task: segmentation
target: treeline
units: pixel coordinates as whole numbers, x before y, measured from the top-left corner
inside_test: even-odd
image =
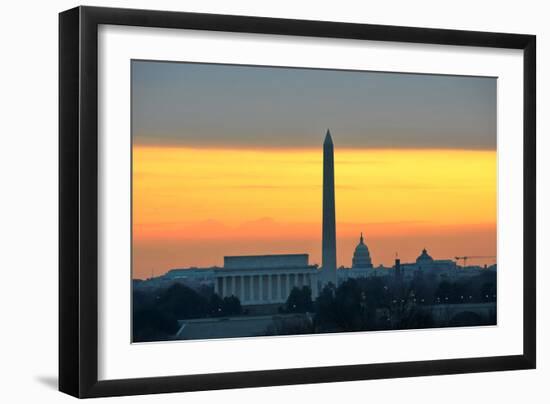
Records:
[[[439,282],[434,275],[429,276],[420,274],[414,277],[408,288],[424,304],[451,303],[483,303],[496,301],[496,272],[492,271],[488,271],[476,276],[465,278],[461,278],[455,281],[444,280]]]
[[[222,298],[209,287],[205,287],[195,290],[181,284],[175,284],[165,289],[141,290],[133,290],[133,316],[132,329],[134,342],[141,342],[165,340],[172,338],[179,328],[178,320],[211,317],[220,317],[241,314],[242,310],[239,299],[235,297],[226,297]]]
[[[312,300],[310,287],[293,288],[285,305],[280,311],[288,313],[309,312],[314,313],[312,329],[314,333],[331,332],[424,328],[451,326],[493,324],[497,317],[483,318],[471,314],[459,316],[457,321],[443,321],[434,319],[428,307],[440,304],[475,303],[496,302],[496,273],[488,272],[477,276],[452,282],[446,280],[440,281],[433,277],[416,276],[411,282],[405,283],[391,276],[350,279],[336,287],[332,284],[324,288],[316,299]],[[304,328],[304,333],[312,333],[310,325]]]
[[[403,282],[393,276],[386,276],[350,279],[336,287],[331,284],[323,289],[316,299],[312,299],[312,293],[309,287],[293,288],[285,304],[279,308],[279,313],[310,313],[307,318],[313,320],[302,322],[293,321],[283,322],[270,330],[269,335],[355,331],[424,328],[458,325],[471,325],[492,324],[496,323],[496,312],[494,318],[479,318],[471,313],[463,316],[453,323],[434,319],[429,307],[440,304],[475,303],[496,302],[496,273],[488,271],[477,276],[452,281],[440,280],[434,276],[418,274],[409,282]],[[137,289],[133,293],[133,340],[137,342],[166,340],[174,337],[179,327],[178,320],[239,315],[244,314],[238,297],[220,298],[210,286],[195,290],[181,284],[174,284],[170,288],[150,290]]]

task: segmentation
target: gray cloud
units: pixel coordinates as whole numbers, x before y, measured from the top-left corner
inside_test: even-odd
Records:
[[[358,147],[496,149],[496,78],[307,69],[185,63],[132,61],[132,120],[134,143],[139,144],[160,144],[194,146],[253,147],[319,147],[326,129],[330,127],[337,147]]]

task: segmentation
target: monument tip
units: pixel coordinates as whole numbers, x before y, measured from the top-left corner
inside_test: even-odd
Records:
[[[334,143],[332,141],[331,134],[329,129],[327,129],[326,135],[325,137],[324,144],[330,144]]]

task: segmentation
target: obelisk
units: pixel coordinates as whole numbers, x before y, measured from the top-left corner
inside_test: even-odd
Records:
[[[337,286],[336,264],[336,234],[335,211],[335,197],[334,174],[334,147],[329,129],[327,131],[323,146],[323,222],[322,245],[322,276],[325,284],[331,282]]]

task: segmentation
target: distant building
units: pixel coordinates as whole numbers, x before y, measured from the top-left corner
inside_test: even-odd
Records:
[[[211,268],[191,268],[173,269],[167,272],[162,278],[166,281],[178,281],[189,284],[191,286],[212,285],[212,277],[216,269],[220,269],[217,267],[213,267]]]
[[[352,262],[352,269],[365,268],[371,268],[373,267],[371,259],[369,250],[366,244],[364,243],[363,234],[361,233],[359,244],[356,246],[353,257]]]
[[[426,249],[424,248],[421,253],[420,256],[417,257],[416,262],[419,265],[425,264],[427,265],[431,265],[434,261],[432,257],[428,254]]]

